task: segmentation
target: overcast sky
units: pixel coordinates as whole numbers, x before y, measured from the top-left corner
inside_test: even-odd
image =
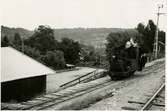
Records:
[[[86,27],[103,27],[124,28],[132,28],[136,27],[139,22],[146,24],[149,19],[152,19],[155,23],[156,21],[157,3],[164,3],[164,8],[160,11],[167,13],[167,0],[1,0],[0,6],[1,4],[0,9],[1,13],[0,18],[3,25],[11,27],[21,27],[33,30],[40,25],[48,25],[54,28],[63,28]],[[167,30],[167,16],[161,15],[160,20],[159,27],[163,30]]]

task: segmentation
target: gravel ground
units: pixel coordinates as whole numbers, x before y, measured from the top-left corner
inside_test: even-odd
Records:
[[[96,70],[95,68],[83,67],[82,67],[78,70],[71,71],[65,72],[57,73],[50,75],[47,76],[46,88],[46,92],[49,93],[56,91],[60,86],[61,85],[77,78],[80,76],[84,75],[88,73]],[[98,72],[104,71],[103,69],[99,69]]]
[[[127,87],[123,87],[117,91],[117,92],[114,96],[103,100],[92,105],[88,108],[85,109],[88,110],[127,110],[134,109],[138,110],[143,106],[140,104],[128,103],[129,100],[133,101],[142,102],[146,102],[147,100],[155,91],[160,86],[163,81],[164,83],[165,69],[164,65],[156,69],[156,65],[155,67],[150,67],[148,68],[152,68],[151,71],[152,72],[148,72],[151,70],[146,69],[142,72],[141,73],[139,72],[135,74],[139,76],[140,76],[144,75],[149,74],[149,76],[145,76],[144,78],[136,80],[137,81],[132,84],[131,84]]]
[[[82,110],[80,109],[89,110],[111,110],[140,109],[141,107],[141,105],[137,104],[128,103],[129,100],[141,102],[145,102],[149,97],[149,96],[153,94],[154,92],[160,85],[164,80],[164,73],[165,69],[164,66],[164,61],[161,60],[156,63],[155,62],[150,65],[149,65],[141,72],[136,72],[135,75],[124,80],[116,81],[111,81],[111,85],[105,87],[92,92],[79,97],[69,101],[67,101],[59,105],[48,108],[47,110],[59,109],[64,110]]]

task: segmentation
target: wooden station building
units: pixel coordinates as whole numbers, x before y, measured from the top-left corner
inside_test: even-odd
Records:
[[[9,47],[2,47],[1,50],[1,100],[2,102],[15,101],[19,102],[28,100],[29,99],[41,93],[45,92],[46,88],[46,75],[56,73],[53,70],[38,62],[13,48]]]

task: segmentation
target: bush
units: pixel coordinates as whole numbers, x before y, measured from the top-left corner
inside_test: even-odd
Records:
[[[48,51],[44,57],[43,56],[42,60],[46,65],[51,67],[55,69],[61,69],[65,68],[66,62],[65,64],[64,56],[63,52],[56,50],[54,51]]]

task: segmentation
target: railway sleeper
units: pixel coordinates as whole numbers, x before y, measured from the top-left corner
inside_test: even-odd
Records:
[[[156,96],[164,99],[165,99],[165,96],[159,95]]]

